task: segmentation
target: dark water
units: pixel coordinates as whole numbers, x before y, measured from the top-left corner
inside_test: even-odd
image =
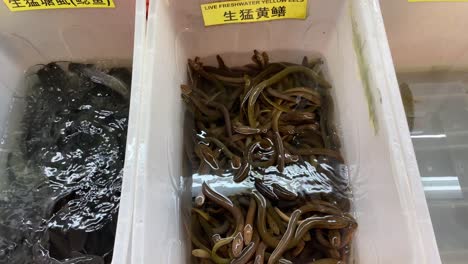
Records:
[[[0,263],[110,263],[114,243],[121,188],[128,118],[129,100],[113,90],[107,82],[101,83],[96,79],[77,71],[69,72],[67,64],[48,64],[27,78],[28,87],[24,113],[20,128],[15,131],[15,146],[7,151],[6,169],[0,170]],[[92,69],[115,77],[130,88],[131,70],[123,68],[116,68],[108,70],[96,70],[92,65],[86,65]]]

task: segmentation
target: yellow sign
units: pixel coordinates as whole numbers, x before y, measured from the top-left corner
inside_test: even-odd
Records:
[[[200,5],[202,12],[205,26],[219,25],[224,24],[257,22],[284,19],[305,19],[307,16],[307,0],[240,0],[238,1],[230,1],[209,3]]]
[[[114,0],[3,0],[9,9],[14,12],[17,11],[41,10],[48,9],[59,9],[82,8],[115,8]]]

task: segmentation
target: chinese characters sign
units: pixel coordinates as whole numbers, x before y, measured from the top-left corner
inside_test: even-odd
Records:
[[[114,0],[3,0],[10,10],[11,11],[25,11],[32,10],[53,9],[76,8],[115,8]]]
[[[283,19],[305,19],[307,15],[307,0],[241,0],[237,1],[216,2],[207,4],[202,4],[201,8],[205,25],[206,26],[236,23],[244,23],[265,21]]]

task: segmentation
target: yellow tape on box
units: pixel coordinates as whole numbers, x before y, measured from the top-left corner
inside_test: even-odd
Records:
[[[115,8],[114,0],[4,0],[4,2],[10,10],[14,12],[17,11],[43,10],[46,9],[61,9],[84,8]]]
[[[219,25],[223,24],[240,23],[246,23],[266,21],[282,19],[305,19],[307,15],[307,0],[240,0],[237,1],[213,2],[215,3],[202,4],[201,8],[205,26]]]

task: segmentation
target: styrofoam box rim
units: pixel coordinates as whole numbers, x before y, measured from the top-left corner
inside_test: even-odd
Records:
[[[133,213],[135,209],[134,198],[135,192],[136,178],[131,176],[136,175],[134,163],[137,155],[135,147],[137,139],[138,125],[141,121],[139,119],[139,102],[142,95],[142,91],[141,87],[143,82],[143,76],[145,72],[144,68],[144,55],[146,28],[146,0],[136,0],[135,13],[135,28],[134,37],[131,94],[131,98],[129,116],[124,171],[117,228],[113,254],[113,264],[126,263],[131,263],[132,232],[133,226]]]

